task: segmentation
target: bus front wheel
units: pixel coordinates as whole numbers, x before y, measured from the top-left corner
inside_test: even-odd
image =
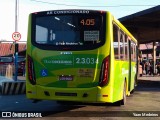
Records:
[[[124,83],[123,94],[123,99],[119,102],[121,102],[121,105],[125,105],[126,103],[126,82]]]

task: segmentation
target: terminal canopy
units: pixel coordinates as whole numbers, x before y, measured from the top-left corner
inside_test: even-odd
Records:
[[[160,5],[158,5],[158,6],[138,12],[134,14],[132,14],[128,16],[123,17],[119,19],[122,24],[132,33],[134,37],[138,40],[139,44],[153,42],[160,42]]]

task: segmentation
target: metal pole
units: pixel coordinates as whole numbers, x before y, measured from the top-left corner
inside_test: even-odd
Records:
[[[18,15],[17,2],[18,4],[17,0],[15,0],[15,32],[17,32],[17,25],[18,19]]]
[[[156,74],[156,42],[154,40],[153,45],[153,74]]]
[[[15,74],[15,79],[13,80],[17,81],[17,77],[18,73],[17,75],[18,71],[18,62],[17,64],[18,56],[18,51],[16,51],[17,50],[16,47],[16,41],[14,42],[15,48],[15,52],[14,54],[15,58],[14,56],[15,66],[15,72],[14,76]],[[18,0],[15,0],[15,32],[19,31],[18,30],[18,6],[17,8],[18,4]]]

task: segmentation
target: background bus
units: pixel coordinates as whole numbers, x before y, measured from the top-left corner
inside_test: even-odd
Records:
[[[50,11],[38,12],[30,14],[29,19],[27,49],[27,55],[26,64],[27,68],[26,75],[26,94],[29,99],[40,100],[72,101],[82,102],[103,103],[111,103],[118,102],[125,105],[126,100],[126,96],[130,94],[134,89],[136,74],[136,48],[137,42],[135,38],[129,33],[125,27],[108,12],[104,11],[80,10],[57,10],[55,11]]]

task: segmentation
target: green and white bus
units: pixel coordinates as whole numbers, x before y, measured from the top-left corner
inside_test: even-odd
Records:
[[[27,42],[26,77],[26,90],[27,98],[35,100],[45,100],[68,101],[95,103],[111,103],[118,102],[125,105],[126,97],[130,95],[134,89],[137,69],[136,66],[137,56],[136,51],[137,41],[120,22],[113,17],[111,13],[106,11],[86,10],[79,10],[59,10],[47,11],[32,13],[29,16],[28,37]]]

